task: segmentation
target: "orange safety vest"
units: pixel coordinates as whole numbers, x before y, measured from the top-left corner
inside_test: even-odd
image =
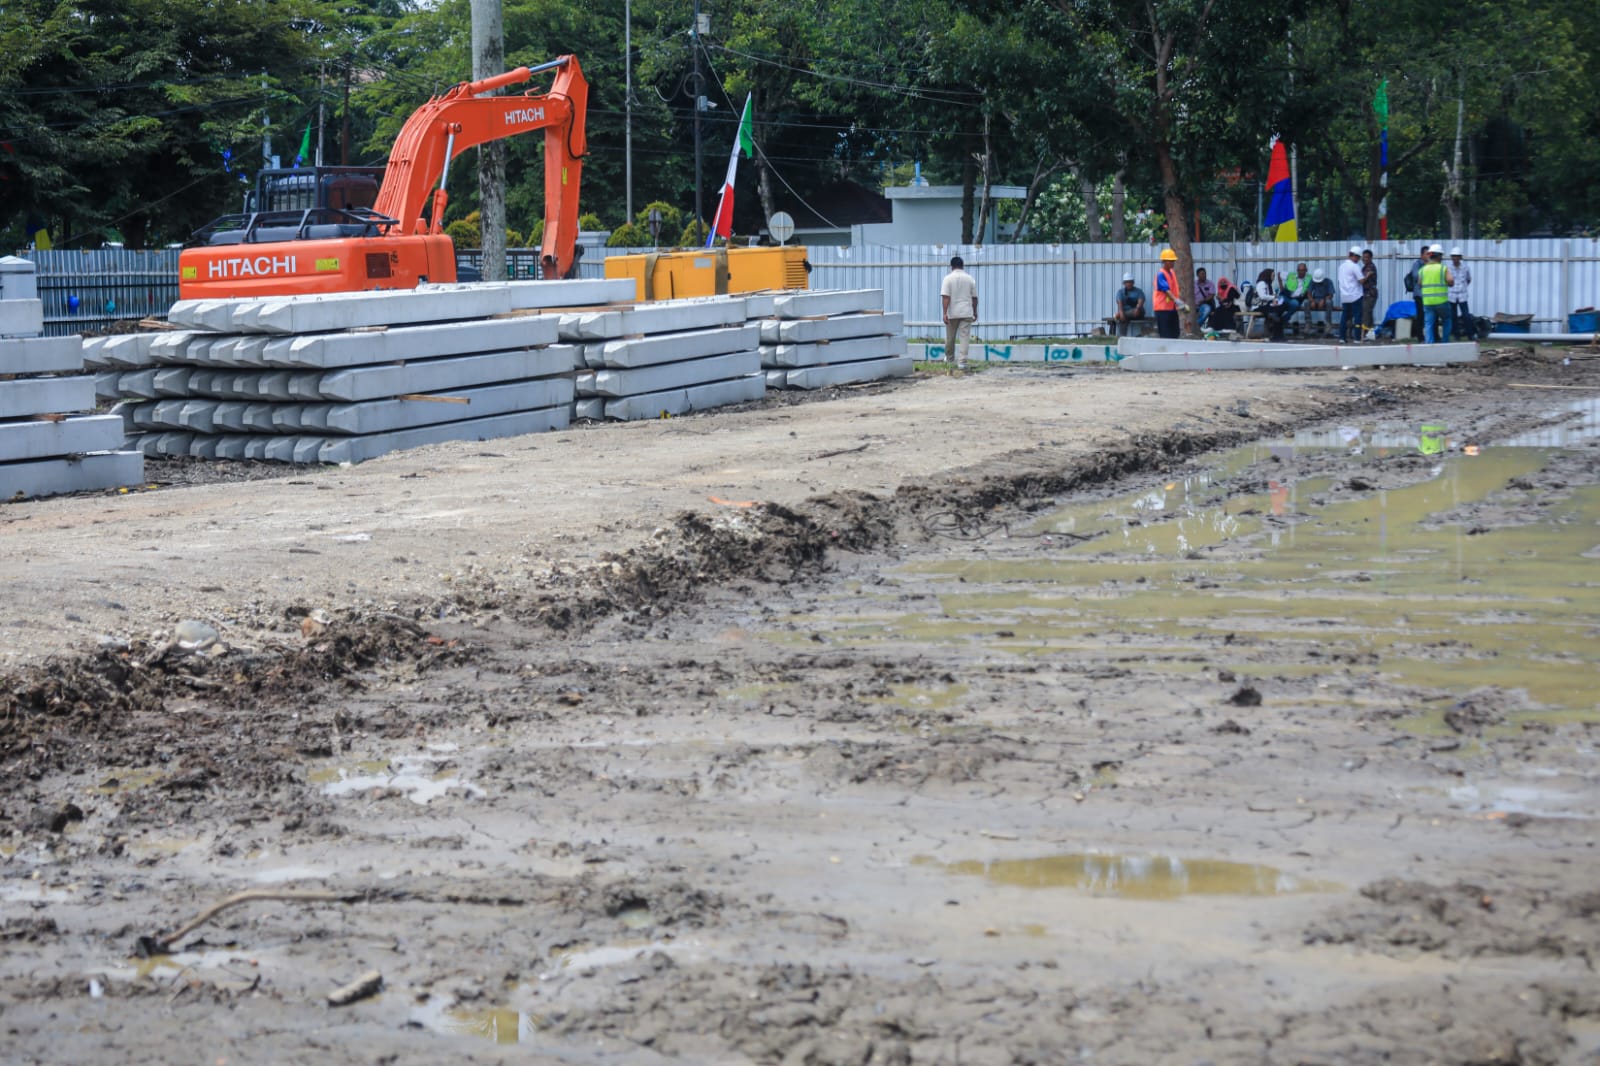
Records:
[[[1176,311],[1178,290],[1175,270],[1163,268],[1157,274],[1158,282],[1153,293],[1153,309],[1158,312],[1165,311]],[[1169,290],[1163,293],[1159,285],[1159,278],[1164,277],[1168,280]]]

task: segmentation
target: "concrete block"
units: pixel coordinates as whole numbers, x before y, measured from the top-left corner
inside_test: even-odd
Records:
[[[273,403],[272,408],[272,426],[275,433],[296,434],[307,427],[306,410],[308,405],[289,403]]]
[[[113,451],[68,458],[57,458],[0,464],[0,499],[10,500],[19,497],[38,497],[70,492],[107,489],[138,484],[143,481],[143,457],[138,451]]]
[[[24,417],[40,414],[91,411],[95,404],[95,383],[92,377],[85,375],[70,377],[37,378],[0,381],[0,419]]]
[[[245,428],[245,412],[248,405],[242,401],[220,401],[212,414],[214,427],[219,432],[241,433]],[[219,451],[219,457],[228,458]]]
[[[0,340],[0,375],[17,374],[78,373],[84,370],[82,338],[74,335],[61,337],[16,338]]]
[[[45,421],[0,423],[0,463],[122,449],[125,436],[123,419],[117,415],[86,415],[57,422]]]
[[[656,335],[635,339],[615,340],[585,347],[585,360],[591,365],[599,364],[611,368],[630,368],[665,364],[725,353],[757,349],[759,342],[759,327],[754,324],[737,327]]]
[[[787,373],[787,384],[789,388],[810,389],[867,382],[911,375],[915,361],[908,355],[893,358],[808,367],[792,370]]]
[[[274,411],[279,405],[267,402],[252,402],[245,405],[243,417],[244,428],[247,432],[268,434],[276,432],[276,427],[273,419]]]
[[[182,413],[185,405],[191,401],[180,399],[163,399],[155,402],[150,417],[152,424],[157,427],[175,430],[181,430],[187,428],[182,421]]]
[[[189,367],[164,367],[153,371],[152,386],[157,396],[172,397],[181,397],[189,395],[189,383],[192,372]]]
[[[313,430],[355,435],[389,432],[440,423],[487,417],[572,403],[574,396],[573,382],[568,379],[546,379],[451,391],[451,398],[467,400],[466,404],[394,399],[343,404],[279,405],[286,409],[294,408],[295,422],[278,425],[284,431]]]
[[[508,291],[512,310],[526,310],[544,308],[556,309],[574,307],[588,307],[619,303],[631,303],[636,296],[633,282],[628,279],[569,279],[561,280],[514,281],[502,283]]]
[[[760,357],[754,349],[680,362],[628,369],[606,369],[594,372],[593,392],[601,396],[618,397],[650,393],[743,377],[760,372]]]
[[[155,369],[123,371],[119,376],[117,388],[120,395],[128,398],[155,399],[157,395],[154,387]]]
[[[571,405],[480,419],[474,419],[374,435],[330,440],[320,451],[320,460],[325,463],[360,462],[394,451],[457,440],[486,440],[564,428],[570,424]]]
[[[759,372],[746,377],[685,388],[629,396],[607,401],[605,409],[606,418],[623,421],[658,417],[663,414],[676,415],[759,399],[764,396],[766,387],[765,375]]]
[[[231,434],[221,438],[218,442],[216,450],[216,458],[223,460],[243,460],[246,456],[246,449],[252,439],[249,435]]]
[[[38,298],[36,278],[36,266],[32,261],[14,256],[0,257],[0,300],[33,300]]]
[[[773,319],[760,322],[762,344],[796,344],[880,335],[903,335],[903,314],[891,313],[887,314],[848,314],[828,318],[787,320]]]
[[[19,337],[37,336],[43,332],[43,304],[37,298],[28,299],[0,299],[0,336]]]
[[[667,301],[626,309],[574,313],[560,316],[560,332],[563,340],[585,341],[742,325],[747,319],[746,301],[742,299],[724,299],[711,301]]]
[[[577,396],[596,396],[595,383],[597,371],[579,371],[574,378]]]
[[[321,450],[329,442],[326,437],[301,435],[295,438],[293,461],[300,464],[321,463]]]
[[[209,343],[209,338],[191,331],[171,331],[154,335],[148,346],[148,361],[152,363],[176,364],[188,361],[188,350],[191,345],[204,339]],[[108,343],[101,351],[101,357],[108,366],[131,365],[144,365],[143,363],[125,364],[121,362],[120,347]]]
[[[310,369],[331,369],[552,345],[559,341],[558,317],[552,314],[477,321],[401,327],[361,333],[344,333],[269,339],[260,357],[267,366]]]
[[[217,451],[222,439],[219,435],[201,433],[196,435],[190,444],[190,457],[212,460],[218,458]]]
[[[267,459],[268,450],[275,438],[264,435],[246,437],[243,458],[250,460],[262,461]]]
[[[775,316],[777,294],[746,294],[745,299],[747,319],[752,320],[769,318]]]
[[[903,336],[877,336],[811,344],[786,344],[761,347],[762,365],[772,368],[783,368],[826,365],[906,355],[907,345]]]
[[[122,398],[118,384],[121,375],[120,371],[108,370],[93,375],[96,400],[116,400]]]
[[[194,399],[184,401],[179,411],[178,422],[183,427],[202,434],[210,434],[216,432],[214,417],[219,401],[213,400]]]
[[[818,317],[883,310],[883,291],[879,289],[858,290],[817,290],[777,296],[774,302],[773,317],[786,319]]]
[[[604,417],[605,399],[597,396],[590,396],[575,400],[574,419],[600,420]]]
[[[160,433],[157,437],[156,450],[158,455],[177,457],[186,456],[190,453],[190,445],[196,434],[184,431],[171,431]]]
[[[1308,369],[1332,369],[1386,365],[1438,365],[1473,362],[1479,357],[1475,343],[1374,345],[1370,344],[1333,345],[1258,345],[1247,342],[1165,341],[1166,351],[1150,351],[1147,340],[1123,338],[1118,345],[1122,369],[1140,371]]]
[[[768,389],[779,389],[787,387],[787,379],[788,371],[784,369],[766,369],[765,374],[766,384]]]

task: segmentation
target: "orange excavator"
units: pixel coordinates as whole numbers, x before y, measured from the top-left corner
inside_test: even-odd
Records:
[[[415,288],[420,283],[457,281],[455,247],[443,231],[449,162],[468,147],[538,129],[545,129],[545,222],[540,265],[544,278],[568,277],[576,270],[579,184],[586,147],[585,128],[588,86],[576,57],[570,55],[451,88],[419,108],[402,126],[378,186],[376,169],[331,167],[264,171],[246,213],[223,216],[202,229],[180,256],[180,300]],[[548,70],[557,71],[548,93],[510,96],[481,96]]]

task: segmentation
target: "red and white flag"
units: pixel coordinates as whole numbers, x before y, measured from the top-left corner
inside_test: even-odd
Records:
[[[753,117],[751,96],[747,94],[747,98],[732,149],[725,179],[715,217],[707,238],[706,247],[710,247],[717,235],[726,238],[731,237],[734,202],[734,185],[740,153],[753,158],[755,148],[753,140]]]

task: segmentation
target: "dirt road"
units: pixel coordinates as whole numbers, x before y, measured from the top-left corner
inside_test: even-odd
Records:
[[[434,1061],[904,1063],[1367,1062],[1584,1063],[1600,1050],[1600,860],[1594,842],[1600,565],[1599,367],[1510,352],[1473,371],[1287,375],[1072,375],[1018,369],[859,391],[822,402],[436,449],[286,478],[4,508],[6,731],[0,742],[0,1058],[25,1062]],[[179,938],[170,935],[209,905],[245,890],[321,896],[245,899]],[[214,626],[220,642],[190,654],[169,642],[186,618]],[[382,989],[346,1006],[328,1006],[328,992],[376,970]]]

